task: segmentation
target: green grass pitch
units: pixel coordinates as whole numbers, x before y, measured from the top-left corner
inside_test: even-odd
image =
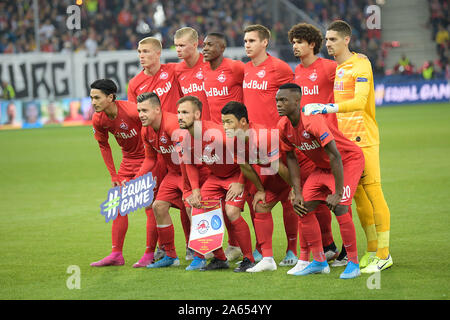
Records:
[[[160,270],[134,269],[131,265],[140,258],[145,249],[145,212],[141,210],[130,214],[128,231],[124,247],[125,267],[92,268],[88,265],[110,253],[110,223],[106,224],[99,211],[99,205],[105,198],[110,185],[110,179],[90,127],[52,128],[0,132],[0,242],[0,299],[22,300],[59,299],[126,299],[203,300],[242,299],[249,300],[360,299],[428,299],[449,300],[450,232],[448,201],[450,188],[450,103],[377,108],[377,116],[381,138],[381,159],[383,190],[391,212],[391,251],[394,261],[392,268],[381,273],[375,289],[368,274],[352,280],[340,280],[339,275],[343,268],[332,269],[330,274],[298,277],[286,275],[287,268],[279,267],[277,271],[254,274],[237,274],[230,270],[214,272],[188,272],[183,269],[189,264],[184,259],[184,238],[177,211],[172,212],[176,233],[176,244],[181,261],[181,267]],[[281,206],[277,206],[273,213],[275,222],[274,239],[274,254],[277,263],[284,257],[286,242],[282,220]],[[71,275],[66,271],[73,265],[80,267],[80,289],[69,289],[66,282]],[[360,256],[365,251],[365,238],[355,212],[354,216]],[[335,217],[333,220],[335,242],[340,247],[341,241]],[[115,141],[111,141],[116,160],[120,161],[120,152]],[[247,210],[243,215],[249,223],[249,215]]]

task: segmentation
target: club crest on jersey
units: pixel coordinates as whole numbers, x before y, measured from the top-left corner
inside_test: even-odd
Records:
[[[195,77],[200,80],[204,79],[203,78],[203,75],[202,70],[200,70],[196,73]]]
[[[337,72],[337,76],[340,78],[342,78],[343,77],[345,73],[344,69],[339,69]]]
[[[305,129],[302,134],[305,139],[310,139],[310,135]]]
[[[256,75],[260,78],[264,78],[266,74],[265,70],[260,70]]]
[[[217,80],[222,83],[226,81],[226,77],[225,74],[221,73],[218,77]]]
[[[160,140],[163,144],[166,144],[168,140],[167,139],[165,136],[162,136],[161,135]]]
[[[167,72],[163,72],[161,73],[159,78],[162,79],[167,79],[169,75],[168,74]]]
[[[123,130],[128,130],[128,126],[125,122],[121,122],[120,126],[119,127]]]
[[[314,82],[315,81],[317,80],[318,76],[316,70],[314,70],[314,72],[308,76],[308,79]]]

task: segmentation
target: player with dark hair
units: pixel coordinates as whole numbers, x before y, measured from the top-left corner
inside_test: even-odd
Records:
[[[293,207],[303,220],[300,225],[306,241],[310,244],[313,260],[309,265],[302,270],[294,273],[294,275],[306,275],[314,273],[329,273],[329,268],[322,245],[319,223],[312,213],[322,201],[326,203],[330,210],[334,212],[338,222],[343,242],[347,250],[348,261],[345,271],[341,273],[340,278],[347,279],[358,277],[360,273],[356,241],[356,234],[349,208],[364,167],[364,157],[359,147],[349,140],[334,126],[329,126],[323,116],[307,117],[300,111],[301,89],[297,84],[290,83],[281,86],[276,96],[278,114],[283,117],[278,124],[283,148],[287,153],[287,163],[294,191]],[[307,178],[302,189],[300,185],[300,168],[293,149],[299,149],[315,163],[316,167]]]
[[[143,128],[142,133],[142,138],[146,146],[146,152],[150,155],[145,159],[156,159],[157,155],[160,154],[167,167],[168,171],[160,183],[159,189],[152,206],[154,211],[157,225],[157,230],[160,246],[165,250],[165,256],[160,260],[148,265],[147,268],[157,268],[173,266],[178,266],[180,262],[177,256],[174,239],[174,229],[172,220],[169,213],[169,208],[172,206],[179,208],[181,217],[185,216],[185,218],[189,223],[189,219],[182,199],[183,185],[180,166],[180,161],[175,146],[179,141],[179,130],[177,117],[175,114],[162,110],[160,100],[157,94],[152,92],[142,94],[137,97],[137,108]],[[190,228],[183,228],[187,245],[189,239]],[[158,163],[145,163],[146,166],[151,167]]]
[[[313,102],[329,103],[334,102],[333,95],[333,90],[335,70],[337,65],[335,61],[322,58],[317,56],[322,46],[323,38],[319,29],[313,25],[305,23],[300,23],[293,26],[288,33],[288,38],[292,45],[294,55],[301,60],[295,69],[295,78],[294,82],[300,86],[302,90],[301,106]],[[328,261],[336,259],[330,266],[344,265],[347,263],[345,250],[341,250],[342,256],[338,257],[339,254],[333,239],[331,223],[332,220],[330,211],[325,204],[320,204],[316,210],[315,215],[319,222],[322,234],[322,241],[324,246],[324,250]],[[300,165],[302,174],[301,179],[302,185],[315,166],[314,163],[300,151],[295,150]],[[310,251],[300,234],[300,245],[301,247],[298,266],[290,270],[289,273],[298,271],[309,263]],[[335,115],[324,115],[329,124],[337,127],[337,119]]]
[[[328,26],[326,36],[326,46],[329,54],[335,57],[338,64],[336,72],[334,87],[335,104],[309,104],[304,107],[306,115],[320,113],[325,114],[336,113],[338,118],[338,126],[347,138],[356,143],[363,151],[366,161],[364,172],[355,195],[355,200],[359,218],[366,235],[367,243],[367,250],[361,260],[362,273],[380,272],[394,265],[389,250],[390,220],[390,211],[383,194],[381,183],[379,152],[379,131],[375,116],[375,98],[372,68],[369,60],[363,59],[348,49],[352,33],[350,25],[344,21],[337,20]]]
[[[268,28],[259,24],[247,26],[244,31],[244,45],[247,55],[251,60],[245,64],[244,72],[243,91],[244,103],[248,111],[248,117],[251,123],[262,125],[269,129],[275,128],[277,123],[280,118],[276,112],[275,105],[275,96],[279,86],[293,80],[293,73],[291,67],[285,62],[271,55],[266,51],[269,45],[271,34]],[[286,254],[284,259],[280,262],[280,266],[288,266],[297,264],[297,250],[298,218],[293,209],[290,202],[287,198],[282,200],[283,212],[283,218],[287,242]],[[253,254],[256,261],[262,260],[262,254],[259,242],[258,240]],[[255,217],[252,206],[250,204],[250,211],[253,222]],[[285,187],[289,188],[286,184]]]
[[[226,41],[225,37],[222,33],[212,32],[207,35],[204,40],[203,52],[204,59],[207,63],[203,69],[203,83],[209,107],[210,115],[209,119],[219,125],[221,125],[221,108],[229,101],[243,101],[242,85],[244,73],[244,66],[243,62],[223,57],[226,46]],[[242,254],[230,223],[225,215],[224,217],[228,232],[228,246],[225,252],[228,260],[231,261],[238,259]]]
[[[112,186],[124,186],[126,181],[135,178],[140,169],[145,156],[143,143],[141,139],[141,124],[135,103],[116,100],[117,88],[116,84],[110,79],[98,79],[91,84],[90,96],[95,113],[93,117],[93,125],[94,137],[98,141],[101,153],[106,166],[111,176]],[[123,245],[128,226],[128,215],[123,216],[119,214],[112,224],[112,251],[110,255],[99,261],[92,263],[91,266],[100,267],[100,266],[123,265],[124,261],[122,253]],[[152,262],[156,242],[154,216],[153,210],[149,207],[145,209],[147,216],[147,248],[143,256],[133,267],[140,267]],[[118,173],[116,172],[111,149],[108,142],[109,133],[113,134],[122,151],[123,156]],[[152,170],[141,171],[141,175],[151,171],[158,181],[166,168],[157,165]]]
[[[238,268],[233,271],[238,272],[243,272],[252,267],[254,263],[251,240],[250,229],[241,214],[245,204],[246,192],[243,187],[245,179],[241,174],[239,165],[234,163],[233,155],[227,147],[227,140],[223,127],[211,121],[201,120],[201,113],[196,104],[186,100],[178,105],[178,115],[181,128],[188,130],[191,138],[183,143],[183,161],[185,165],[187,177],[192,188],[192,193],[189,197],[189,202],[193,207],[200,208],[202,200],[225,201],[224,211],[230,222],[227,226],[228,232],[232,231],[237,240],[244,257]],[[229,269],[228,261],[224,251],[221,247],[213,252],[214,258],[206,265],[203,257],[197,257],[202,261],[198,261],[198,265],[203,265],[202,270]],[[204,184],[200,183],[200,175],[198,164],[204,163],[211,171]],[[189,146],[193,146],[193,151],[187,152]],[[192,156],[195,161],[190,161]]]
[[[229,101],[222,110],[222,121],[227,137],[235,139],[236,153],[236,162],[240,164],[241,170],[249,181],[245,187],[250,197],[249,205],[253,208],[255,213],[253,221],[257,240],[260,245],[262,256],[261,260],[253,267],[247,269],[248,272],[272,271],[278,269],[273,257],[272,238],[274,226],[271,211],[278,202],[289,201],[290,186],[277,174],[282,169],[287,176],[287,169],[280,159],[279,137],[276,129],[268,129],[264,126],[249,121],[246,106],[239,102]]]

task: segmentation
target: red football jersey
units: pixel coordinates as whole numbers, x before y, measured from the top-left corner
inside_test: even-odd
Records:
[[[335,61],[318,57],[310,66],[305,67],[301,64],[298,65],[295,70],[295,78],[294,82],[301,87],[302,91],[301,107],[310,103],[334,103],[334,81],[337,64]],[[338,127],[336,114],[327,114],[325,116],[327,120],[335,126]]]
[[[130,80],[128,87],[128,100],[137,104],[137,96],[146,92],[155,92],[158,96],[161,102],[162,110],[177,114],[176,102],[182,97],[181,89],[177,79],[176,69],[177,63],[168,63],[166,64],[161,64],[161,66],[157,73],[153,76],[148,76],[142,71]]]
[[[199,58],[197,62],[192,68],[188,67],[185,61],[178,63],[176,68],[177,74],[177,78],[181,88],[182,93],[185,97],[190,95],[195,96],[202,102],[202,120],[210,120],[210,112],[207,98],[204,89],[203,77],[204,69],[205,65],[210,64],[203,60],[203,54],[200,54]]]
[[[172,113],[163,111],[159,130],[156,133],[151,126],[145,127],[142,130],[142,138],[145,142],[149,153],[150,158],[155,159],[158,152],[161,155],[164,160],[169,171],[181,174],[179,155],[175,147],[179,141],[180,128],[179,127],[177,115]]]
[[[322,115],[306,116],[301,112],[301,119],[295,129],[287,117],[282,117],[278,124],[278,128],[280,131],[280,139],[283,143],[281,144],[284,151],[292,151],[295,149],[299,149],[310,159],[314,162],[317,167],[330,169],[329,158],[323,147],[334,139],[341,156],[344,166],[346,161],[354,158],[356,153],[359,157],[362,153],[361,149],[354,143],[346,138],[335,126],[330,126],[326,120]]]
[[[203,74],[204,78],[204,88],[208,101],[210,112],[210,120],[221,125],[222,122],[221,117],[221,111],[227,102],[234,101],[243,102],[242,84],[244,72],[244,63],[240,61],[227,58],[223,58],[221,65],[216,70],[212,70],[209,63],[205,65]]]
[[[116,118],[111,120],[104,112],[94,113],[92,120],[94,136],[98,142],[105,164],[113,179],[117,176],[110,146],[108,141],[109,137],[109,133],[113,134],[122,151],[123,159],[140,159],[144,158],[144,147],[141,138],[141,129],[142,125],[138,114],[136,104],[126,101],[115,100],[118,111]]]
[[[264,125],[268,128],[275,128],[280,118],[277,112],[275,96],[280,86],[286,83],[292,82],[294,78],[293,72],[290,66],[285,62],[275,57],[269,56],[264,62],[257,66],[254,66],[252,60],[245,64],[244,73],[243,88],[244,104],[247,106],[249,121]]]
[[[227,138],[222,126],[211,121],[202,121],[202,132],[201,151],[197,146],[196,141],[191,137],[190,148],[183,142],[183,151],[193,150],[194,163],[186,163],[186,171],[193,172],[190,170],[198,171],[199,166],[194,164],[204,163],[209,168],[212,174],[218,177],[225,178],[231,177],[240,171],[240,166],[234,162],[234,156],[230,149],[226,147],[234,144],[233,141]],[[191,181],[191,184],[197,186],[196,182]],[[190,178],[193,175],[189,173]]]

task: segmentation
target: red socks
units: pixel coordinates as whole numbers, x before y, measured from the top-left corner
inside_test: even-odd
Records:
[[[349,212],[344,214],[336,217],[339,224],[341,236],[343,243],[347,253],[348,260],[358,264],[358,257],[356,239],[356,234],[354,224],[351,216]]]
[[[322,242],[323,246],[325,247],[329,245],[334,242],[331,225],[332,219],[331,213],[327,206],[324,204],[319,204],[319,206],[312,212],[314,212],[319,223],[320,229],[321,230]]]
[[[186,245],[187,246],[189,241],[190,233],[190,220],[185,207],[183,204],[180,209],[180,218],[181,222],[185,237]]]
[[[273,257],[272,240],[274,225],[273,220],[271,212],[266,213],[255,213],[254,224],[257,241],[260,245],[263,257]]]
[[[250,230],[247,223],[241,215],[239,218],[232,222],[231,222],[233,230],[244,257],[248,258],[250,261],[254,262],[252,251],[252,247]]]
[[[321,262],[326,261],[326,258],[323,249],[320,230],[319,224],[314,214],[310,212],[299,219],[300,223],[301,231],[307,243],[311,250],[314,260]],[[306,262],[310,259],[305,259]]]
[[[176,258],[177,256],[175,248],[174,237],[174,230],[173,223],[172,225],[163,227],[157,226],[158,237],[159,239],[160,245],[165,251],[167,256],[171,257],[172,258]]]
[[[287,239],[287,248],[286,252],[289,250],[293,252],[297,257],[297,248],[298,226],[299,228],[298,221],[298,215],[295,213],[290,200],[282,201],[284,226]]]
[[[153,253],[155,250],[157,244],[158,238],[158,234],[156,224],[156,220],[154,214],[153,209],[149,208],[146,208],[145,210],[147,217],[146,229],[147,233],[146,242],[146,248],[145,253]]]
[[[114,221],[113,219],[112,228],[112,252],[122,252],[125,237],[128,227],[128,217],[127,215],[123,216],[119,213],[116,219]]]

